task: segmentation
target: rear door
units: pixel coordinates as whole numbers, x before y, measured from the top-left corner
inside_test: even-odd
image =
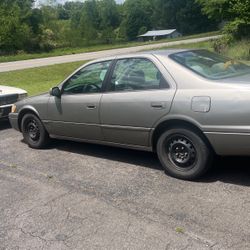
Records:
[[[103,95],[101,100],[100,117],[104,139],[108,141],[121,144],[125,144],[141,146],[150,146],[149,134],[156,122],[170,111],[171,105],[175,92],[175,85],[171,77],[163,66],[155,57],[152,56],[148,58],[144,57],[126,58],[118,59],[111,75],[108,81],[107,91]]]

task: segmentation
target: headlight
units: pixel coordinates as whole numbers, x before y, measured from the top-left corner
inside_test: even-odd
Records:
[[[19,94],[18,98],[18,102],[19,101],[27,97],[27,93],[23,93],[25,94]]]
[[[14,104],[12,104],[11,111],[11,113],[15,113],[17,109],[16,105]]]

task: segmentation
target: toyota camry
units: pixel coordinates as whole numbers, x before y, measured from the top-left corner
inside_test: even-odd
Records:
[[[51,138],[67,139],[156,152],[163,167],[168,174],[177,178],[192,180],[204,174],[211,166],[214,155],[250,155],[250,67],[242,63],[205,50],[161,50],[113,57],[89,62],[81,67],[61,83],[53,88],[47,93],[17,102],[12,108],[12,112],[9,116],[12,126],[23,134],[25,142],[32,148],[42,148],[46,146]]]

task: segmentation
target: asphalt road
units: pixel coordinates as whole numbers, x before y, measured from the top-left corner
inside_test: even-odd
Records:
[[[201,182],[187,182],[168,177],[161,168],[156,156],[150,153],[86,144],[62,141],[54,141],[47,150],[32,150],[23,143],[21,134],[11,129],[7,122],[1,122],[0,127],[0,250],[23,250],[36,249],[57,250],[76,249],[154,249],[158,250],[173,249],[235,249],[239,250],[250,249],[250,198],[249,194],[250,178],[250,158],[232,158],[216,160],[214,168]]]
[[[61,56],[45,58],[17,61],[4,63],[0,63],[0,72],[4,72],[24,69],[38,67],[51,65],[79,61],[90,60],[117,55],[123,54],[132,53],[144,50],[158,49],[167,46],[172,46],[176,45],[193,43],[211,40],[216,39],[220,37],[218,34],[217,36],[213,36],[201,38],[190,39],[178,41],[168,42],[155,44],[138,46],[134,47],[116,49],[106,50],[96,52],[82,53],[78,54]]]

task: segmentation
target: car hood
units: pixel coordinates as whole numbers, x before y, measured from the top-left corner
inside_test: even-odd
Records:
[[[23,100],[18,102],[17,104],[19,105],[30,104],[36,103],[38,100],[38,102],[42,100],[44,100],[44,98],[48,98],[50,95],[47,91],[46,93],[38,94],[40,95],[30,96],[28,97]]]
[[[28,97],[15,103],[17,107],[18,111],[19,110],[27,105],[34,105],[34,104],[43,102],[47,103],[48,102],[44,99],[46,99],[50,96],[49,93],[44,93],[39,95]]]
[[[0,95],[13,94],[26,94],[27,92],[25,90],[18,88],[7,86],[0,85]]]
[[[24,100],[30,101],[28,100],[38,99],[40,97],[48,97],[49,96],[49,92],[46,92],[41,94],[30,96]]]

